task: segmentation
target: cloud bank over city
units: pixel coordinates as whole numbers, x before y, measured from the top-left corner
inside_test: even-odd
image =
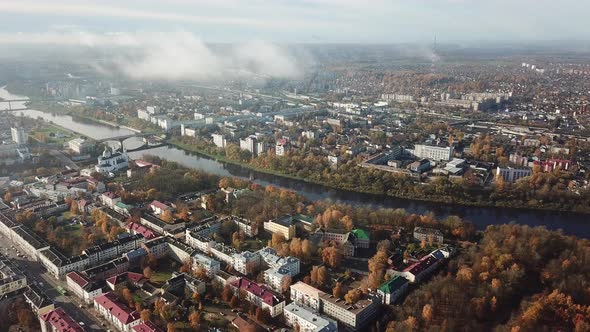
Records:
[[[15,46],[36,47],[39,53],[50,49],[63,48],[65,53],[69,50],[77,50],[100,55],[103,60],[99,63],[89,63],[99,72],[106,75],[123,74],[131,79],[168,80],[181,80],[190,79],[203,80],[238,77],[283,78],[295,79],[303,76],[304,70],[314,62],[309,55],[301,51],[295,52],[286,45],[280,45],[259,40],[253,40],[225,45],[209,45],[192,32],[180,31],[161,33],[133,33],[125,32],[102,34],[74,30],[78,27],[63,27],[46,33],[24,33],[12,34],[0,33],[0,44]]]

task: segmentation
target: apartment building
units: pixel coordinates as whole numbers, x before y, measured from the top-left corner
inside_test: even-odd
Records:
[[[264,222],[264,230],[265,230],[273,234],[279,234],[283,235],[286,240],[290,240],[291,238],[295,237],[296,233],[296,222],[291,215],[285,215],[273,220],[269,220],[268,222]]]
[[[92,304],[95,298],[103,293],[103,288],[104,282],[97,281],[93,281],[83,274],[76,271],[72,271],[66,275],[67,286],[70,291],[81,299],[88,304]]]
[[[311,308],[315,311],[320,311],[320,296],[326,293],[305,283],[300,281],[290,286],[290,297],[292,301],[300,305]]]
[[[132,332],[133,327],[141,323],[140,316],[138,312],[129,308],[124,304],[122,304],[114,293],[109,292],[94,298],[94,307],[100,315],[117,327],[121,332]]]
[[[24,273],[15,265],[11,262],[9,258],[1,254],[0,255],[0,299],[5,295],[9,294],[26,287],[27,285],[27,279]]]
[[[285,306],[285,300],[283,296],[269,289],[265,285],[260,285],[246,278],[239,278],[229,284],[230,286],[236,294],[241,290],[245,292],[249,302],[258,307],[268,310],[272,317],[276,317],[282,314]]]
[[[40,314],[39,319],[42,332],[84,332],[85,330],[69,315],[60,307],[57,308],[41,315]]]
[[[299,305],[293,302],[284,307],[284,313],[286,324],[292,327],[297,327],[299,332],[334,332],[338,331],[338,326],[336,321],[326,317],[323,317],[309,309]]]
[[[380,304],[378,299],[375,299],[366,297],[353,304],[350,304],[343,300],[335,297],[331,294],[320,294],[320,312],[356,330],[363,328],[365,326],[376,317]]]

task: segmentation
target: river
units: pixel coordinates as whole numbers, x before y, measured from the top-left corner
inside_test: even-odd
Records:
[[[82,118],[78,118],[67,115],[54,114],[36,110],[28,109],[14,112],[17,116],[25,116],[30,118],[41,119],[67,129],[80,133],[80,134],[96,140],[101,140],[109,138],[133,134],[134,132],[128,129],[105,125],[98,122]],[[4,87],[0,87],[0,98],[8,100],[15,100],[28,99],[27,97],[13,94],[7,91]],[[143,145],[142,139],[133,137],[124,141],[125,148],[134,149]],[[11,107],[19,109],[26,107],[24,102],[13,102]],[[0,101],[0,110],[4,110],[8,109],[8,104]],[[118,143],[113,142],[113,144],[108,144],[118,147]]]
[[[590,238],[590,216],[576,213],[506,208],[482,207],[476,207],[402,199],[381,195],[366,194],[330,188],[320,185],[259,172],[253,171],[237,165],[218,162],[200,155],[169,146],[129,153],[132,158],[137,159],[149,154],[165,159],[177,162],[182,165],[222,176],[234,176],[251,180],[262,185],[272,185],[295,191],[311,200],[329,200],[336,202],[354,205],[365,205],[374,207],[401,208],[411,213],[424,214],[432,211],[437,217],[444,217],[450,215],[456,215],[472,222],[480,229],[484,229],[487,225],[494,224],[515,223],[533,226],[544,226],[550,229],[562,229],[564,233],[586,238]],[[57,115],[33,110],[15,111],[31,118],[42,118],[47,121],[51,121],[63,127],[95,139],[101,139],[128,134],[132,131],[95,122],[82,121],[71,116]],[[24,99],[20,96],[12,95],[0,87],[0,98],[11,99]],[[131,139],[124,143],[130,149],[135,145]]]

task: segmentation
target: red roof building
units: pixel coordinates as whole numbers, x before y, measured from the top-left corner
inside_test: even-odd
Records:
[[[282,314],[285,304],[285,300],[282,295],[277,293],[262,285],[260,285],[246,278],[238,278],[229,285],[234,288],[236,293],[243,289],[249,295],[247,300],[263,309],[268,309],[272,317],[275,317]]]
[[[155,213],[160,214],[167,210],[171,210],[173,209],[169,206],[159,201],[155,200],[148,206],[155,212]]]
[[[140,324],[133,327],[131,331],[138,332],[164,332],[164,330],[157,326],[157,325],[150,321],[145,321]]]
[[[125,284],[125,285],[130,284],[136,286],[140,286],[144,280],[144,278],[142,274],[135,273],[131,272],[124,272],[124,273],[111,277],[106,280],[107,285],[114,291],[118,285]]]
[[[130,222],[125,227],[133,234],[142,234],[146,240],[149,240],[157,237],[160,236],[150,229],[138,223]]]
[[[120,330],[127,331],[132,327],[140,324],[140,314],[136,311],[119,302],[117,296],[111,292],[109,292],[94,298],[94,305],[101,315],[118,327]]]
[[[44,314],[40,316],[41,320],[45,326],[47,331],[62,332],[84,332],[85,330],[70,316],[61,308],[59,307],[55,309]]]

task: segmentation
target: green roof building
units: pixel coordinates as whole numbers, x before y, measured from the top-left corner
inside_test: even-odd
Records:
[[[383,304],[392,304],[398,299],[406,292],[409,282],[408,280],[400,276],[396,276],[391,279],[380,286],[377,291],[381,297]]]
[[[354,229],[350,232],[354,235],[355,239],[355,246],[359,248],[369,248],[370,242],[370,236],[368,232],[362,229]]]

